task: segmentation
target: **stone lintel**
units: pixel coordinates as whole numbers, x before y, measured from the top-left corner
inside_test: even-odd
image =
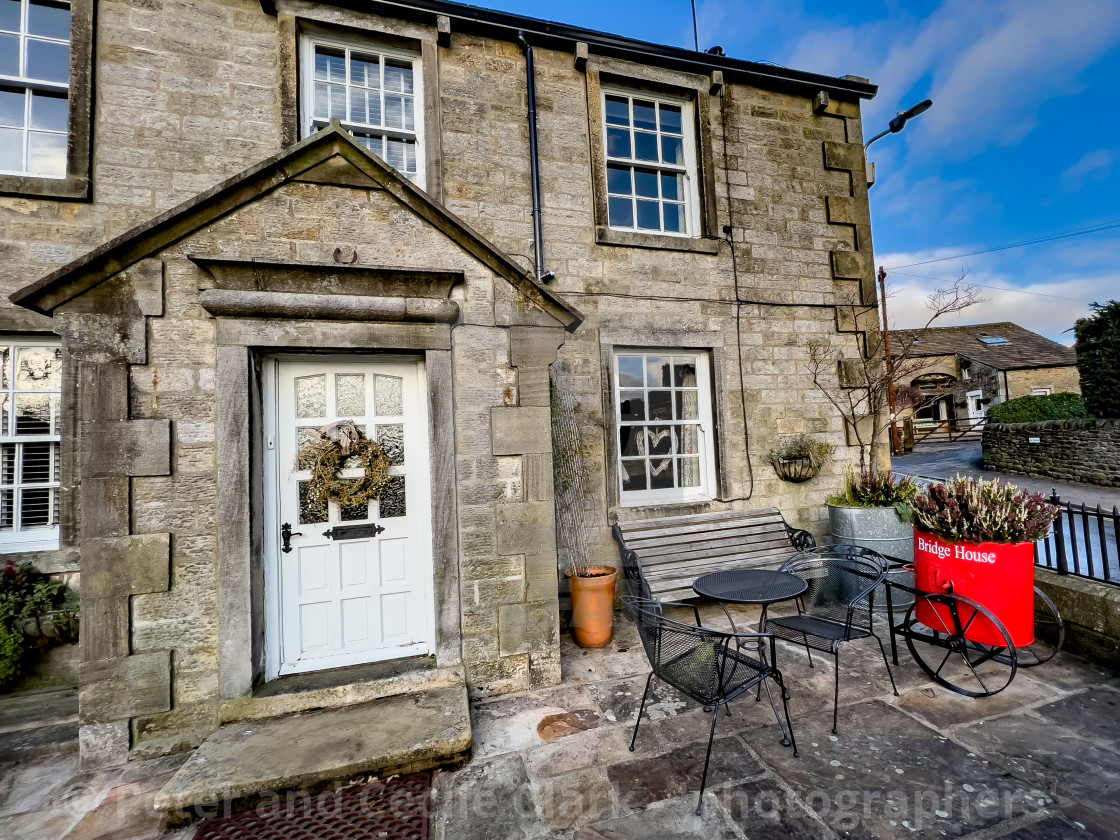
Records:
[[[336,321],[311,321],[291,319],[219,318],[218,322],[217,339],[219,346],[258,347],[262,348],[325,347],[340,350],[392,349],[397,350],[449,350],[451,346],[450,326],[446,324],[406,324]]]
[[[323,320],[436,323],[452,323],[459,317],[459,305],[456,301],[398,297],[374,297],[338,294],[334,295],[261,291],[206,289],[200,293],[200,303],[207,312],[220,316],[284,318]]]
[[[82,662],[80,666],[81,691],[79,715],[82,725],[108,723],[142,715],[168,711],[171,707],[171,664],[169,651],[158,651],[109,660]]]
[[[546,453],[552,451],[551,436],[551,413],[549,407],[491,407],[492,455],[512,455]]]
[[[100,597],[119,596],[165,592],[169,586],[170,534],[145,534],[122,537],[84,539],[81,545],[82,591],[84,596]]]
[[[81,469],[83,478],[114,476],[164,476],[170,474],[171,420],[145,419],[141,420],[114,420],[85,422],[81,423],[83,440]]]

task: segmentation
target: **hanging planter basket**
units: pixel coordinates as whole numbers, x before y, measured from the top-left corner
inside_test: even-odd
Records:
[[[771,457],[771,463],[780,479],[793,483],[803,483],[818,475],[821,467],[811,456],[794,456],[792,457]]]

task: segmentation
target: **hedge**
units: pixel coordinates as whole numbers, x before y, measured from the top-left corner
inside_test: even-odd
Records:
[[[1083,396],[1068,392],[1042,396],[1026,396],[1013,399],[990,407],[986,415],[988,421],[999,423],[1023,423],[1070,419],[1092,419]]]
[[[1090,306],[1094,315],[1078,320],[1075,325],[1077,359],[1082,391],[1089,409],[1098,418],[1120,418],[1120,302],[1114,300],[1104,305],[1095,303]]]

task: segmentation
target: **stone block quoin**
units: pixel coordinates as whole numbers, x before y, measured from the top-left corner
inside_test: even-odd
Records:
[[[162,316],[162,261],[148,260],[61,306],[54,321],[64,340],[66,363],[72,366],[80,389],[80,422],[76,438],[78,474],[65,477],[64,483],[78,485],[81,514],[76,523],[79,533],[84,621],[80,644],[80,749],[83,768],[113,767],[127,762],[132,718],[171,709],[171,651],[131,654],[130,597],[169,590],[171,534],[130,534],[130,482],[132,477],[171,475],[171,420],[129,419],[129,365],[147,363],[147,318]]]

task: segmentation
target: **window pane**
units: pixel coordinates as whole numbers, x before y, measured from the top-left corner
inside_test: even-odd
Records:
[[[622,421],[640,421],[645,419],[644,393],[641,391],[624,391],[620,393],[620,416]]]
[[[31,105],[31,128],[65,132],[68,128],[68,100],[64,97],[51,96],[33,93]]]
[[[27,443],[23,445],[23,454],[21,476],[21,482],[27,484],[42,484],[51,482],[52,462],[52,444],[48,442],[40,443]]]
[[[619,371],[619,386],[626,388],[640,388],[644,385],[643,358],[639,356],[620,356],[618,361]]]
[[[0,74],[12,76],[19,76],[19,37],[14,35],[0,35]]]
[[[0,126],[8,126],[22,128],[25,123],[25,95],[23,91],[0,90]]]
[[[21,491],[22,502],[20,519],[22,527],[35,526],[43,526],[52,524],[50,512],[51,504],[51,497],[55,491],[52,489],[39,488],[35,489],[25,489]]]
[[[697,420],[699,417],[698,405],[698,391],[681,391],[676,393],[676,415],[678,420]]]
[[[672,454],[674,441],[673,435],[674,429],[670,426],[655,426],[651,427],[646,427],[647,435],[647,448],[648,454],[655,455],[665,455]]]
[[[29,132],[28,171],[45,177],[60,178],[65,177],[66,169],[67,136],[58,134],[46,134],[38,132]]]
[[[651,230],[660,230],[661,228],[659,204],[655,201],[637,201],[637,226],[640,229]]]
[[[646,472],[645,466],[647,462],[643,459],[641,460],[630,460],[622,462],[623,468],[623,489],[627,491],[643,490],[647,489]]]
[[[404,464],[403,425],[399,424],[378,425],[376,438],[383,451],[392,461],[394,466],[400,466]]]
[[[351,90],[350,122],[377,125],[381,125],[381,101],[379,91]]]
[[[61,350],[56,347],[22,347],[17,350],[15,388],[21,391],[40,391],[61,390]]]
[[[16,398],[15,408],[16,412],[16,435],[49,435],[51,431],[51,399],[49,395],[43,394],[18,394]]]
[[[390,91],[411,94],[413,93],[413,71],[411,63],[387,60],[385,64],[385,90]]]
[[[318,418],[325,417],[327,408],[325,375],[321,374],[296,378],[295,382],[296,400],[296,416],[302,418]]]
[[[647,369],[646,383],[648,387],[670,387],[671,383],[670,366],[670,357],[651,356],[647,358]]]
[[[672,414],[672,392],[667,390],[650,390],[648,394],[649,419],[666,421],[673,419]]]
[[[406,516],[405,476],[390,476],[389,481],[389,486],[379,499],[379,515],[381,519]]]
[[[374,379],[375,389],[376,416],[398,416],[403,413],[402,402],[402,379],[398,377],[378,375]]]
[[[665,163],[681,165],[684,163],[683,148],[682,140],[678,138],[662,136],[662,158]]]
[[[652,102],[635,99],[633,103],[634,111],[634,126],[637,128],[647,129],[653,131],[657,129],[655,104]]]
[[[656,199],[658,196],[658,176],[655,170],[634,169],[635,190],[638,196],[650,197]]]
[[[6,30],[16,32],[20,31],[20,4],[19,0],[0,0],[0,30]]]
[[[350,79],[352,84],[370,88],[380,88],[380,65],[378,56],[363,56],[351,54]]]
[[[386,95],[385,100],[384,126],[392,128],[404,128],[404,114],[403,101],[402,97]]]
[[[661,194],[664,199],[670,201],[681,201],[683,193],[683,175],[668,173],[661,173]]]
[[[10,369],[9,364],[11,360],[11,348],[6,346],[0,346],[0,387],[5,389],[9,388]]]
[[[663,204],[664,220],[664,228],[666,231],[679,232],[684,232],[684,222],[683,205],[671,204]]]
[[[345,81],[345,59],[342,51],[323,47],[316,47],[315,54],[315,68],[314,75],[316,79],[321,80],[340,83]]]
[[[337,414],[341,417],[347,419],[365,416],[366,410],[365,374],[335,374]]]
[[[310,482],[297,482],[299,506],[299,524],[323,522],[327,521],[327,511],[321,509],[312,504],[311,486]]]
[[[386,153],[385,160],[389,165],[398,170],[403,170],[405,167],[405,156],[404,145],[401,141],[390,138],[387,138],[386,145]]]
[[[607,154],[609,157],[624,158],[631,158],[631,146],[630,133],[627,129],[609,128],[607,132]]]
[[[699,450],[699,427],[695,425],[684,425],[677,428],[678,436],[677,447],[676,451],[681,454],[697,454]]]
[[[0,491],[0,530],[11,530],[13,526],[13,492],[10,488]]]
[[[66,83],[69,79],[69,45],[29,39],[26,43],[27,54],[26,65],[27,76],[31,78]]]
[[[404,129],[408,131],[415,131],[414,106],[414,99],[411,97],[405,97],[403,101],[404,115]]]
[[[678,106],[662,105],[660,106],[661,128],[661,132],[680,134],[682,129],[681,114],[681,108]]]
[[[610,165],[607,168],[608,192],[617,194],[628,195],[632,194],[631,177],[631,171],[629,167]]]
[[[608,204],[609,224],[613,227],[624,227],[628,228],[634,226],[633,202],[628,198],[608,198]]]
[[[23,131],[16,129],[0,128],[0,170],[19,171],[24,171],[23,154]]]
[[[673,459],[666,459],[658,461],[651,460],[649,465],[650,467],[650,489],[666,489],[674,487],[674,480]]]
[[[29,6],[28,13],[28,34],[70,41],[70,12],[69,7],[32,1]]]
[[[678,461],[679,481],[679,487],[700,487],[700,467],[698,458],[683,458]]]
[[[649,133],[635,132],[635,151],[634,155],[635,159],[653,161],[658,161],[657,140],[657,135]]]
[[[627,98],[615,96],[606,96],[606,120],[608,124],[615,125],[629,126],[630,122],[629,117],[629,102]]]
[[[645,446],[644,442],[646,430],[645,426],[620,426],[619,431],[619,451],[622,456],[633,456],[645,454]]]

